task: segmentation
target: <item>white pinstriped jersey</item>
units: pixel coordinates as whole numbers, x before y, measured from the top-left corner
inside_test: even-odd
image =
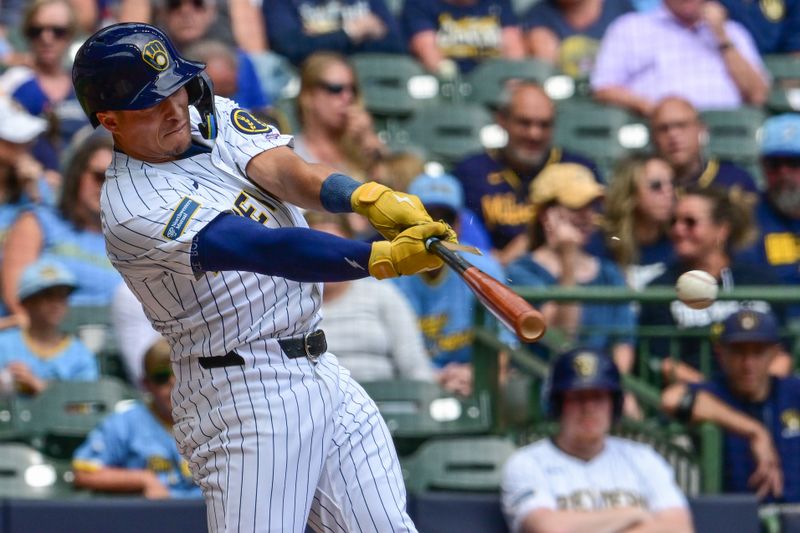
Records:
[[[283,337],[314,331],[320,319],[321,288],[319,284],[298,282],[252,273],[235,271],[195,275],[191,265],[191,247],[194,236],[220,213],[229,212],[252,218],[271,228],[306,225],[299,209],[282,202],[267,194],[245,176],[244,170],[252,157],[271,148],[290,145],[292,138],[260,123],[230,100],[215,97],[219,131],[212,150],[174,161],[158,164],[142,162],[119,152],[115,153],[101,196],[101,213],[109,258],[142,303],[146,314],[156,329],[169,340],[173,348],[173,359],[198,356],[221,356],[237,347],[260,338]],[[191,124],[199,123],[199,114],[191,107]],[[199,136],[194,125],[192,135]]]
[[[647,444],[616,437],[607,437],[602,452],[588,462],[562,452],[550,439],[542,439],[515,452],[504,467],[502,490],[503,509],[513,532],[518,531],[525,516],[538,509],[590,511],[617,507],[636,506],[657,512],[670,508],[686,508],[686,499],[675,482],[673,468]]]

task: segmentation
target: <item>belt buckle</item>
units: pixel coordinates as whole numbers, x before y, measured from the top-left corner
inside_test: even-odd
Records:
[[[306,356],[312,363],[316,363],[319,358],[319,354],[312,354],[308,339],[314,333],[308,333],[303,335],[303,348]]]

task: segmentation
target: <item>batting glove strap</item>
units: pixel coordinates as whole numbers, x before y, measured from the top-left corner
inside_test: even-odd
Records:
[[[353,211],[366,217],[377,231],[387,239],[393,239],[406,229],[418,225],[433,222],[430,216],[426,211],[418,197],[404,193],[398,192],[375,182],[368,182],[358,187],[351,196],[351,203]]]
[[[412,275],[424,271],[437,269],[443,266],[442,260],[437,256],[428,252],[424,242],[431,237],[443,238],[451,231],[448,225],[441,222],[432,222],[412,227],[402,232],[393,241],[382,241],[374,243],[369,262],[369,271],[372,276],[378,279],[383,279],[405,275]]]

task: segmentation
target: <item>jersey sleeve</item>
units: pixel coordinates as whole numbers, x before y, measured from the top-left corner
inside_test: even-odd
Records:
[[[91,431],[84,442],[75,452],[73,456],[73,469],[87,471],[95,471],[105,467],[121,467],[125,465],[126,441],[126,426],[123,421],[124,413],[112,415],[104,420],[100,425]]]
[[[224,160],[229,159],[232,164],[244,172],[250,160],[257,155],[270,149],[283,146],[292,146],[292,136],[281,134],[277,128],[268,124],[249,111],[241,108],[234,101],[216,96],[215,102],[218,125],[218,137],[216,141],[220,154]]]
[[[673,468],[667,462],[664,458],[648,446],[643,446],[640,459],[636,462],[642,473],[642,480],[644,484],[644,494],[646,495],[650,511],[658,512],[673,508],[684,508],[688,505],[686,499],[676,482]]]
[[[550,488],[547,477],[540,463],[530,449],[524,449],[513,454],[504,467],[501,490],[502,508],[512,532],[518,532],[525,517],[537,509],[557,509],[556,499]]]

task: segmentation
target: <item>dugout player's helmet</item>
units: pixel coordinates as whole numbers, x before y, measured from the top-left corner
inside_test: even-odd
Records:
[[[607,390],[612,393],[613,405],[613,417],[615,421],[622,415],[623,396],[620,373],[614,362],[606,353],[586,348],[577,348],[560,355],[554,362],[542,392],[544,410],[546,415],[554,419],[560,419],[563,394],[568,391],[579,390]]]
[[[84,111],[94,127],[98,126],[97,112],[119,110],[137,110],[153,107],[185,85],[189,98],[189,104],[197,108],[201,115],[200,132],[207,140],[216,137],[216,121],[214,112],[213,87],[202,63],[186,60],[180,56],[167,36],[159,29],[151,25],[139,23],[121,23],[106,27],[95,33],[79,48],[73,64],[72,78],[77,97]]]

